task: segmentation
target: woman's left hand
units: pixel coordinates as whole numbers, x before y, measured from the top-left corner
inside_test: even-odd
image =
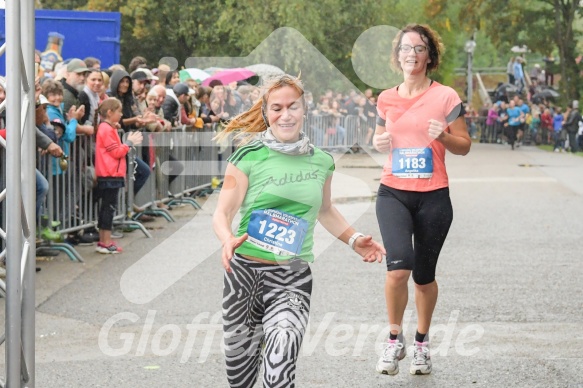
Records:
[[[363,257],[363,261],[368,262],[382,262],[383,255],[386,255],[386,251],[382,245],[372,239],[372,236],[368,235],[363,237],[358,237],[354,243],[354,249],[359,255]]]

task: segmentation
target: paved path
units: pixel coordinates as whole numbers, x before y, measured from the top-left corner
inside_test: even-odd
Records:
[[[502,145],[475,145],[467,157],[447,156],[455,218],[438,266],[440,296],[434,318],[432,336],[434,371],[431,376],[410,376],[407,371],[410,355],[401,364],[401,373],[393,377],[375,374],[374,367],[387,329],[383,293],[384,264],[363,264],[346,245],[333,241],[321,230],[317,230],[317,262],[313,265],[314,285],[309,335],[304,342],[297,372],[298,387],[509,387],[583,387],[583,355],[583,158],[565,154],[554,154],[527,147],[512,151]],[[178,222],[170,224],[160,218],[152,225],[153,240],[133,232],[120,241],[127,253],[114,257],[97,256],[88,248],[79,248],[87,263],[75,264],[62,257],[38,264],[43,268],[37,279],[37,387],[225,387],[220,325],[222,271],[210,221],[215,199],[210,197],[198,213],[186,206],[172,211]],[[384,155],[338,155],[333,194],[340,210],[360,230],[379,237],[373,201]],[[405,332],[410,343],[415,329],[414,301],[411,296],[405,319]]]

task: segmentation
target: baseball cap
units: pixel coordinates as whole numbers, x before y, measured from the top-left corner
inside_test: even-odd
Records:
[[[50,121],[50,122],[53,126],[57,125],[65,129],[65,124],[58,118],[56,118]]]
[[[177,97],[181,95],[188,95],[189,93],[189,88],[187,84],[183,83],[178,83],[172,87],[175,94]]]
[[[76,58],[75,58],[70,60],[70,61],[67,65],[67,72],[84,73],[91,71],[86,67],[86,66],[85,62],[80,59]]]
[[[144,72],[149,80],[154,80],[158,81],[159,79],[159,77],[155,76],[150,69],[144,68],[142,68],[138,71]]]
[[[132,80],[145,81],[149,80],[147,75],[144,71],[140,69],[133,72],[131,76]]]

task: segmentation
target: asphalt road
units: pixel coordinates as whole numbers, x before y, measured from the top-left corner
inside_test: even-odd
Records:
[[[314,284],[309,334],[304,341],[297,369],[297,387],[583,387],[583,353],[583,158],[525,147],[513,151],[501,145],[475,144],[468,157],[447,156],[455,218],[438,264],[437,279],[441,290],[431,332],[434,372],[428,376],[410,376],[408,370],[410,355],[401,362],[401,373],[395,376],[378,375],[374,369],[387,329],[383,291],[385,264],[365,264],[344,244],[333,241],[321,228],[316,235],[316,262],[312,265]],[[151,225],[152,240],[134,231],[119,241],[126,251],[118,256],[101,256],[84,247],[78,248],[87,263],[72,263],[64,256],[38,263],[42,270],[37,277],[36,387],[226,387],[222,353],[220,319],[223,272],[219,262],[219,245],[210,228],[215,198],[211,197],[197,213],[189,205],[172,210],[176,224],[159,219]],[[334,198],[339,209],[358,229],[380,239],[374,208],[374,199],[384,155],[337,155],[337,170],[334,181]],[[416,319],[412,291],[404,323],[407,342],[412,343]]]

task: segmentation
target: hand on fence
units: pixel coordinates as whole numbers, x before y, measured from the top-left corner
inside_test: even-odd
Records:
[[[63,151],[59,145],[53,142],[46,148],[46,149],[42,151],[43,155],[47,153],[56,158],[58,158],[62,156],[63,155]]]
[[[437,139],[442,137],[445,128],[443,123],[437,120],[431,119],[427,122],[429,122],[428,135],[433,139]]]
[[[142,143],[143,139],[143,135],[141,132],[137,131],[133,131],[129,133],[127,137],[127,140],[131,141],[133,145],[139,145]]]
[[[390,133],[386,132],[382,133],[382,134],[373,136],[373,145],[377,151],[382,152],[386,152],[390,151],[392,142],[392,137]]]

